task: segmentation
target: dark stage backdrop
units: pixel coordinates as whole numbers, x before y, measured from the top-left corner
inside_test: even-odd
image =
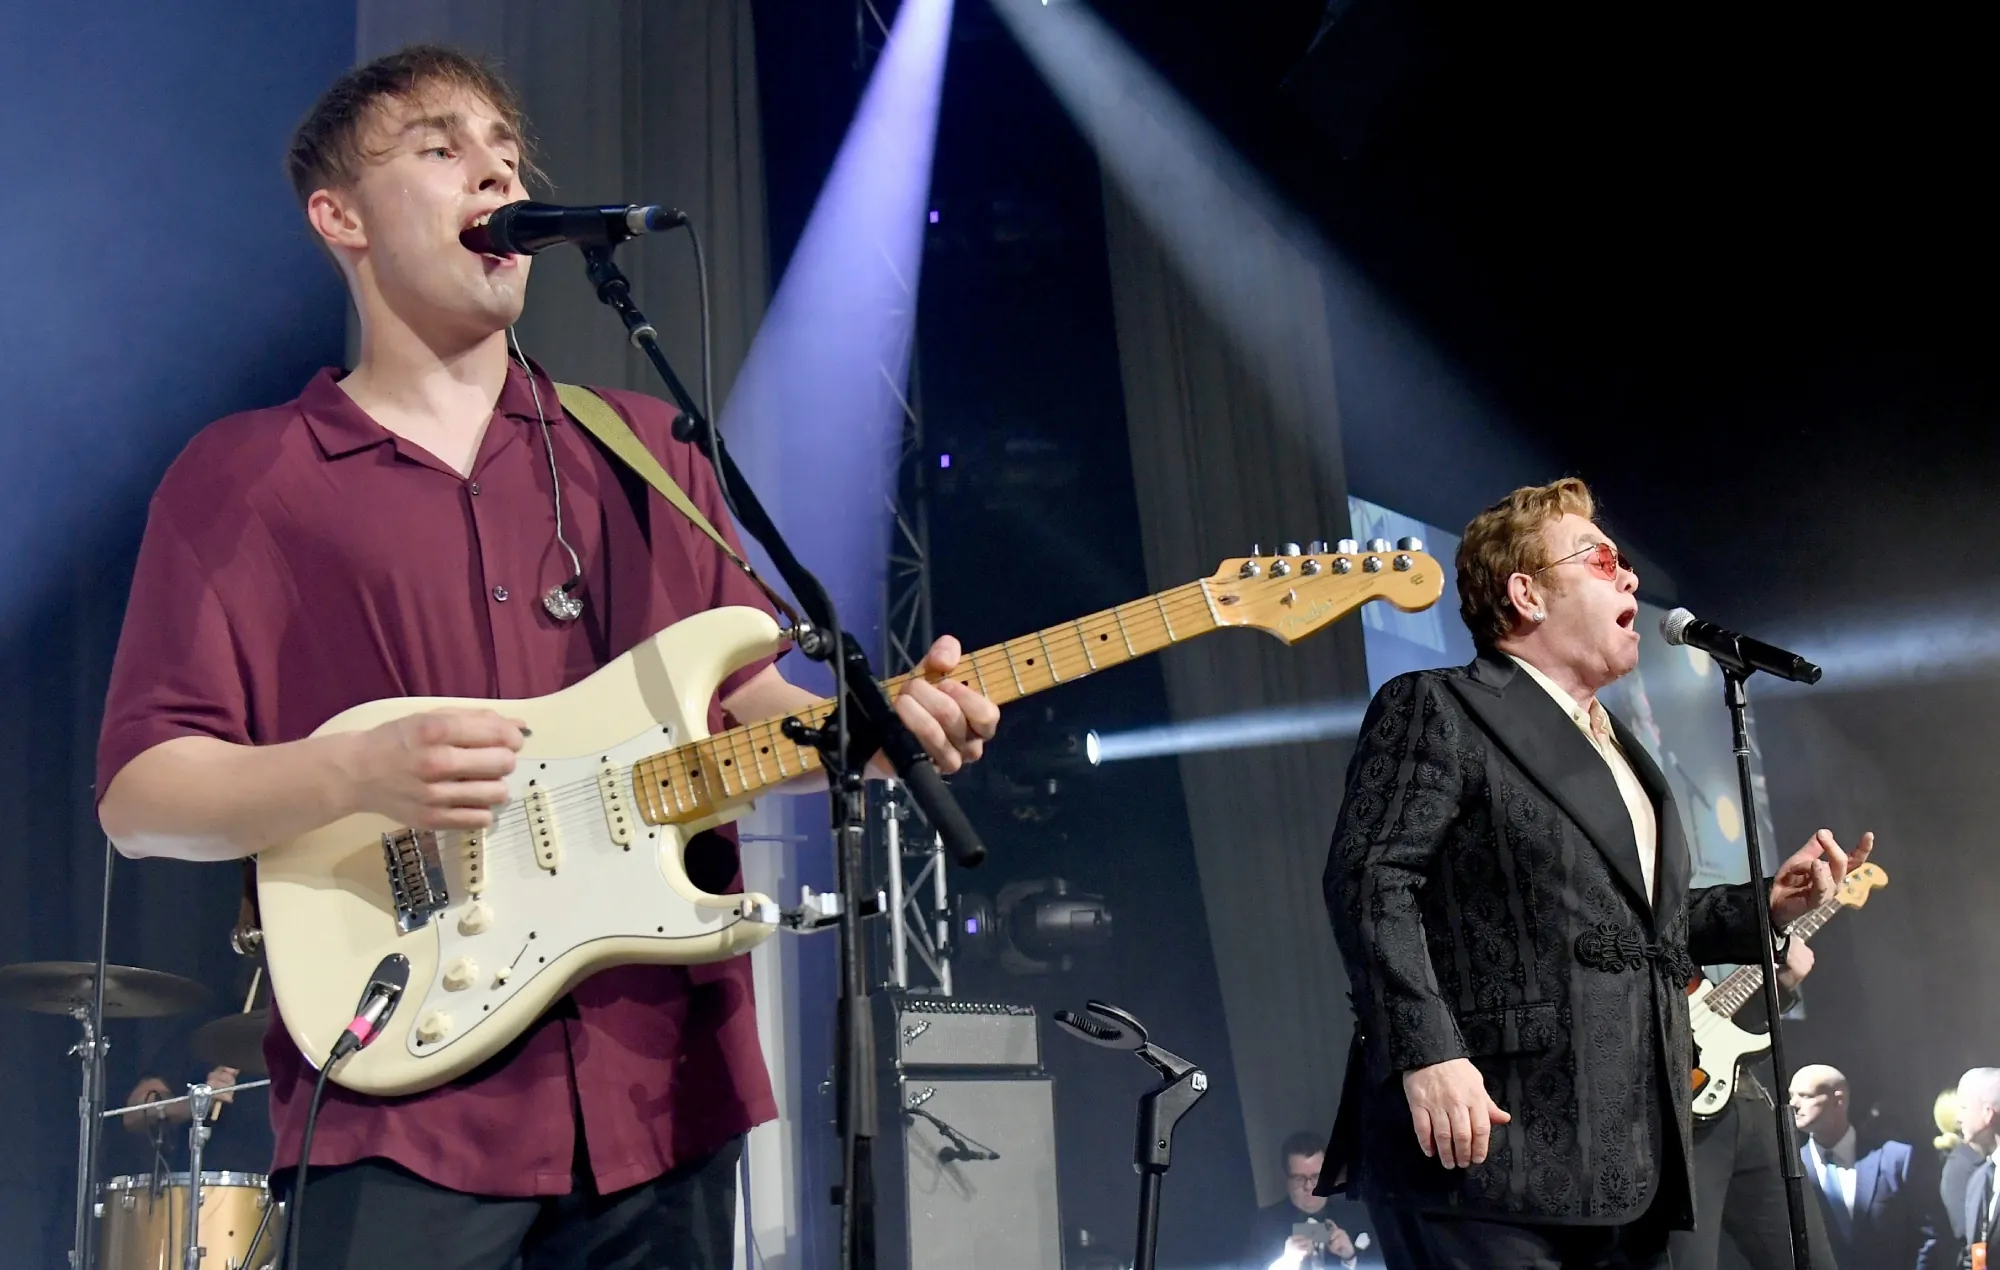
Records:
[[[102,857],[90,781],[103,691],[149,490],[188,437],[218,415],[291,397],[316,367],[340,360],[344,308],[336,275],[308,240],[280,166],[286,136],[319,88],[349,63],[355,42],[353,0],[298,0],[278,6],[192,0],[174,5],[59,6],[0,0],[0,164],[11,184],[9,205],[33,218],[0,258],[0,350],[13,420],[0,437],[0,531],[10,546],[0,570],[0,796],[10,813],[0,860],[0,963],[94,956]],[[0,1026],[0,1229],[8,1233],[8,1264],[58,1266],[68,1250],[76,1078],[64,1052],[75,1036],[70,1021],[9,1012]],[[235,869],[119,862],[111,957],[199,978],[226,995],[236,972],[225,940],[235,912]],[[165,1029],[121,1022],[111,1026],[111,1095],[124,1095]]]

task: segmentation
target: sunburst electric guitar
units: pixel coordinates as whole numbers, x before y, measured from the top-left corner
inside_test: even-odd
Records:
[[[411,1094],[448,1081],[495,1054],[581,979],[614,963],[708,963],[744,952],[773,933],[778,909],[766,896],[708,894],[690,881],[681,851],[692,834],[739,817],[759,794],[818,768],[819,754],[787,739],[777,718],[707,735],[707,706],[726,673],[780,647],[780,632],[768,614],[739,606],[702,613],[666,629],[567,690],[527,701],[395,698],[352,707],[320,727],[319,734],[365,730],[403,716],[450,706],[492,706],[527,722],[531,731],[493,827],[479,833],[419,831],[371,814],[350,816],[258,856],[258,887],[272,988],[290,1037],[310,1060],[320,1062],[351,1019],[357,997],[382,958],[401,952],[409,961],[408,986],[382,1033],[330,1073],[341,1086],[375,1095]],[[1377,540],[1366,550],[1232,559],[1210,577],[973,653],[952,676],[1002,704],[1213,631],[1244,626],[1296,642],[1376,598],[1411,612],[1435,604],[1442,592],[1442,568],[1413,542],[1395,549]],[[816,725],[832,710],[825,700],[797,717]]]
[[[1716,984],[1698,976],[1689,987],[1690,1021],[1695,1044],[1693,1115],[1706,1120],[1723,1112],[1738,1086],[1744,1061],[1770,1048],[1770,1034],[1745,1031],[1733,1022],[1734,1016],[1751,1000],[1761,994],[1764,982],[1761,964],[1740,966]],[[1786,929],[1791,937],[1803,940],[1815,935],[1838,911],[1864,906],[1873,890],[1887,885],[1887,874],[1874,863],[1864,863],[1847,874],[1834,896],[1796,920]]]

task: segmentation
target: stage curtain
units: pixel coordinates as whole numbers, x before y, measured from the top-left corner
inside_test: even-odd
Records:
[[[1253,223],[1213,246],[1242,255],[1239,278],[1284,314],[1293,347],[1261,350],[1256,365],[1289,367],[1289,379],[1274,384],[1231,346],[1126,197],[1107,181],[1105,197],[1109,258],[1134,473],[1149,582],[1156,590],[1204,575],[1252,545],[1346,536],[1348,519],[1335,379],[1321,278],[1305,258]],[[1179,761],[1259,1202],[1274,1203],[1285,1191],[1278,1145],[1292,1130],[1330,1127],[1352,1024],[1345,978],[1322,903],[1320,880],[1351,743],[1338,740],[1186,755]],[[1311,703],[1366,698],[1358,620],[1350,618],[1294,647],[1255,633],[1226,633],[1168,651],[1163,658],[1170,707],[1176,721]]]

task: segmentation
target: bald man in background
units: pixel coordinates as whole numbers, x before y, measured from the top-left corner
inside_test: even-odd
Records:
[[[1848,1079],[1840,1070],[1824,1064],[1809,1064],[1796,1071],[1789,1085],[1795,1125],[1808,1136],[1800,1151],[1806,1178],[1823,1213],[1837,1263],[1844,1270],[1942,1270],[1951,1263],[1953,1249],[1938,1237],[1937,1182],[1927,1154],[1918,1155],[1908,1143],[1865,1136],[1852,1119]]]

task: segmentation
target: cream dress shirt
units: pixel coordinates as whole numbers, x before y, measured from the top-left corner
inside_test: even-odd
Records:
[[[1608,715],[1594,696],[1586,708],[1529,662],[1511,654],[1512,660],[1559,705],[1584,734],[1606,764],[1630,816],[1649,904],[1656,903],[1656,878],[1658,854],[1658,825],[1656,809],[1612,730]]]

